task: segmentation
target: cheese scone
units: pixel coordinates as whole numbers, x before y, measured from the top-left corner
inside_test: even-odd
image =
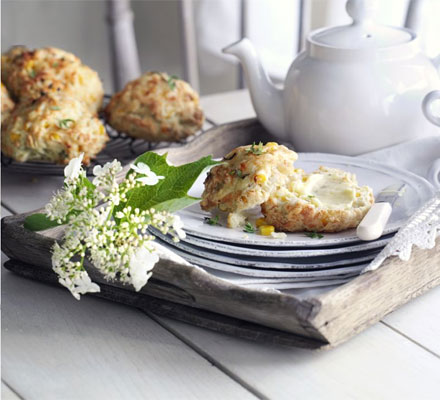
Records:
[[[357,226],[375,201],[371,187],[365,186],[359,187],[355,175],[338,169],[321,167],[316,171],[310,174],[303,173],[300,179],[291,180],[286,186],[280,187],[270,195],[267,201],[262,204],[261,208],[267,224],[274,226],[277,231],[292,232],[300,231],[337,232]]]
[[[228,213],[228,227],[236,227],[245,221],[241,212],[260,205],[268,200],[272,193],[288,184],[299,172],[293,168],[293,164],[298,155],[284,146],[271,142],[264,145],[262,143],[238,147],[225,156],[223,163],[211,169],[204,183],[205,187],[202,197],[201,206],[203,210],[209,210],[217,208]]]
[[[104,126],[97,117],[90,112],[83,103],[77,99],[60,96],[49,96],[45,95],[30,103],[25,102],[18,105],[5,122],[1,134],[1,147],[4,154],[18,161],[23,162],[29,160],[49,161],[64,164],[68,163],[70,159],[84,153],[84,163],[88,164],[103,148],[108,139]]]
[[[123,90],[114,95],[105,110],[106,116],[110,125],[117,130],[125,133],[130,136],[154,142],[163,141],[178,141],[194,134],[202,127],[204,120],[204,115],[199,103],[199,96],[186,82],[163,73],[149,72],[128,83]]]
[[[30,50],[24,47],[14,47],[2,56],[2,80],[16,100],[29,102],[47,94],[62,94],[68,97],[76,98],[84,102],[92,113],[96,113],[101,106],[104,93],[102,83],[97,73],[90,68],[82,64],[80,59],[73,54],[60,49],[48,47],[34,50]]]
[[[1,86],[1,121],[2,125],[3,123],[10,114],[16,104],[13,101],[10,97],[8,91],[2,81]]]

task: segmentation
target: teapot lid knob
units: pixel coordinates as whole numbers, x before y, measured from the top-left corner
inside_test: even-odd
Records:
[[[348,0],[346,4],[346,8],[347,12],[353,20],[353,25],[362,25],[367,23],[371,23],[376,11],[377,7],[377,0]]]
[[[383,49],[411,42],[416,36],[409,31],[402,28],[395,28],[379,24],[376,19],[379,2],[378,0],[349,0],[345,2],[348,15],[353,19],[353,23],[348,25],[338,26],[324,29],[320,29],[311,33],[308,40],[311,45],[325,46],[329,52],[335,49],[353,50],[370,49]]]

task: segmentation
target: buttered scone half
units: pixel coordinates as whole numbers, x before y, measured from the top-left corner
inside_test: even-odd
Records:
[[[97,112],[101,106],[104,93],[102,83],[96,71],[82,64],[80,59],[73,54],[60,49],[50,47],[33,50],[22,47],[14,47],[2,56],[2,79],[14,98],[20,101],[31,101],[47,94],[62,94],[66,96],[76,98],[84,102],[92,113]]]
[[[194,134],[202,127],[204,120],[204,115],[199,103],[199,96],[186,82],[164,73],[149,72],[128,83],[122,91],[115,94],[112,98],[105,111],[108,122],[115,129],[133,137],[155,142],[162,141],[178,141]]]
[[[13,101],[10,97],[8,91],[2,81],[1,86],[1,124],[5,121],[12,111],[15,105]]]
[[[228,227],[232,228],[241,225],[245,218],[241,212],[260,205],[268,200],[272,193],[282,188],[297,175],[293,165],[297,158],[297,154],[284,146],[270,141],[265,146],[261,143],[236,148],[224,157],[223,163],[211,169],[204,183],[205,189],[202,195],[201,208],[207,211],[217,208],[228,213]]]
[[[1,134],[1,147],[4,154],[20,162],[31,161],[49,161],[64,164],[68,163],[70,159],[84,153],[84,163],[88,164],[103,148],[108,140],[107,134],[103,125],[97,117],[90,112],[84,104],[77,99],[60,96],[43,96],[33,102],[18,105],[4,124]]]
[[[371,187],[365,186],[359,186],[355,175],[338,169],[321,167],[316,171],[310,174],[303,173],[301,179],[291,180],[289,184],[274,191],[261,208],[267,224],[275,226],[275,230],[289,232],[305,231],[328,232],[337,232],[357,226],[375,201]]]

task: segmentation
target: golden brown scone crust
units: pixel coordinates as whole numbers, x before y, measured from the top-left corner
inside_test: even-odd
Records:
[[[84,163],[88,164],[93,157],[101,151],[108,139],[105,129],[99,119],[90,112],[82,102],[76,99],[62,96],[49,96],[45,95],[30,103],[25,102],[17,106],[5,123],[2,130],[2,152],[8,156],[22,162],[29,160],[50,161],[62,164],[66,164],[72,158],[84,153]]]
[[[204,120],[204,115],[200,107],[198,94],[191,88],[189,84],[179,79],[170,78],[166,73],[148,72],[137,79],[128,83],[123,90],[114,95],[105,110],[107,119],[112,127],[133,137],[155,142],[162,141],[178,141],[194,134],[202,127]]]
[[[293,165],[298,155],[284,146],[273,143],[269,143],[264,146],[242,146],[235,149],[225,156],[223,163],[211,169],[205,181],[205,189],[202,196],[201,207],[205,210],[210,210],[216,207],[222,211],[233,213],[239,212],[259,205],[268,200],[271,193],[279,187],[284,185],[296,174]]]
[[[97,73],[81,63],[80,59],[71,53],[59,49],[50,47],[34,50],[30,50],[23,47],[14,47],[8,52],[2,55],[2,79],[14,98],[20,101],[29,102],[47,94],[51,95],[61,93],[66,96],[79,99],[84,102],[92,113],[96,113],[101,106],[104,92],[102,84]]]
[[[352,187],[354,197],[351,204],[344,206],[328,206],[319,202],[319,198],[309,197],[305,194],[298,193],[295,188],[298,184],[294,182],[288,188],[284,188],[272,194],[266,202],[262,204],[261,208],[267,224],[274,226],[277,231],[291,232],[304,231],[329,232],[338,232],[347,229],[356,227],[360,222],[374,202],[374,198],[372,190],[367,186],[358,187],[356,177],[352,174],[336,169],[322,167],[312,174],[331,174],[335,179],[348,184]],[[303,174],[302,182],[306,182],[309,175]]]
[[[1,121],[2,125],[3,123],[7,118],[9,116],[15,105],[13,101],[10,97],[8,92],[2,81],[1,86]]]

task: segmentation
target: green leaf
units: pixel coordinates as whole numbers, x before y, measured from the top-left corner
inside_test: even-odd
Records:
[[[254,228],[250,222],[247,222],[244,227],[243,231],[247,233],[255,233],[256,229]]]
[[[38,214],[33,214],[27,217],[26,218],[24,222],[24,228],[31,231],[39,231],[44,230],[61,225],[62,225],[55,221],[50,220],[46,215],[41,213],[36,213]]]
[[[68,119],[70,118],[66,119],[63,119],[59,121],[59,127],[64,129],[69,127],[70,122],[71,123],[72,123],[76,122],[72,119]]]
[[[313,239],[320,239],[324,237],[323,235],[317,232],[313,231],[311,232],[306,232],[305,235],[306,236]]]
[[[175,80],[180,78],[177,77],[179,76],[173,75],[172,75],[168,78],[167,82],[171,90],[174,90],[176,86]]]
[[[205,217],[204,220],[204,222],[210,225],[216,225],[221,226],[221,224],[219,222],[219,216],[217,215],[213,218]]]
[[[184,208],[191,206],[191,205],[199,202],[201,198],[198,198],[190,196],[186,196],[181,198],[168,200],[154,206],[155,210],[162,211],[175,212]]]
[[[166,178],[160,180],[155,186],[144,186],[131,190],[129,193],[127,202],[116,207],[113,216],[117,212],[128,206],[145,210],[152,208],[162,211],[174,212],[186,207],[199,201],[200,199],[188,195],[187,193],[201,173],[208,167],[218,164],[220,163],[213,160],[211,156],[204,157],[194,162],[182,165],[177,167],[169,165],[166,160],[167,154],[159,155],[153,152],[147,152],[137,158],[134,163],[135,165],[141,162],[147,164],[153,172]],[[135,173],[132,169],[127,175]]]
[[[260,141],[257,145],[254,141],[253,144],[251,146],[247,151],[247,153],[252,153],[256,155],[260,155],[264,153],[264,146],[262,142]]]
[[[242,179],[243,179],[250,175],[251,174],[243,174],[243,172],[239,169],[234,169],[236,170],[232,170],[228,173],[232,176],[236,175],[237,176]]]
[[[94,191],[96,188],[96,187],[87,177],[83,176],[82,175],[81,180],[82,184],[86,187],[87,187],[89,193]]]

